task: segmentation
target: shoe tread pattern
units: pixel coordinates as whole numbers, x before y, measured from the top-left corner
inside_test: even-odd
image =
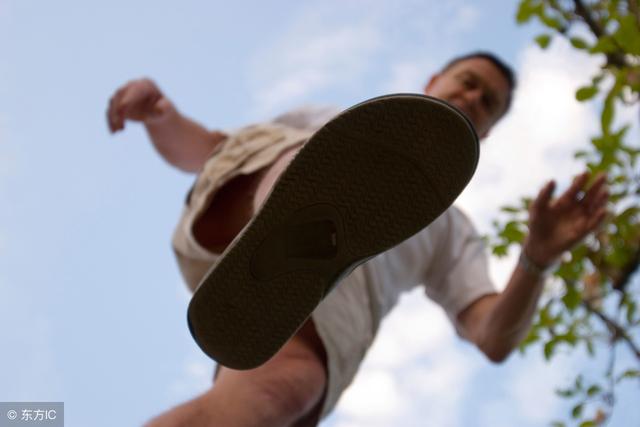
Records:
[[[344,270],[407,239],[425,227],[446,210],[464,188],[475,171],[478,159],[478,139],[468,120],[459,112],[441,101],[424,96],[407,94],[381,97],[358,104],[335,118],[313,135],[279,178],[261,209],[231,244],[197,289],[189,306],[189,326],[192,334],[204,352],[221,364],[236,369],[250,369],[265,362],[276,353],[306,320]],[[338,260],[331,274],[320,274],[312,269],[299,269],[288,271],[268,281],[257,280],[250,272],[251,255],[269,232],[296,211],[316,203],[327,203],[337,209],[344,224],[343,252],[347,255]]]

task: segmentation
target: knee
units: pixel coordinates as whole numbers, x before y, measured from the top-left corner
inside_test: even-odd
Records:
[[[257,379],[255,386],[266,403],[275,412],[281,415],[289,417],[293,420],[309,412],[323,396],[326,385],[326,369],[323,363],[317,359],[292,357],[278,361],[278,366],[272,366],[269,375]]]

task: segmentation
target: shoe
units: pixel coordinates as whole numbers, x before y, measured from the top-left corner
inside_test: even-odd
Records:
[[[393,94],[374,98],[355,105],[335,117],[315,133],[298,152],[277,180],[258,212],[230,244],[196,289],[188,308],[188,323],[191,334],[204,352],[220,364],[233,369],[252,369],[269,360],[297,331],[327,294],[358,265],[405,240],[426,227],[450,206],[468,183],[475,171],[479,155],[478,137],[469,119],[454,107],[441,100],[417,94]]]

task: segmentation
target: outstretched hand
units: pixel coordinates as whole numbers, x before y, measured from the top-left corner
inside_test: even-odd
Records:
[[[575,178],[573,184],[559,198],[551,200],[555,187],[555,182],[551,181],[543,187],[537,197],[532,203],[529,210],[529,233],[525,241],[523,249],[529,258],[540,267],[545,267],[551,264],[564,252],[571,248],[599,226],[606,215],[606,204],[609,197],[605,174],[599,174],[589,189],[582,191],[589,177],[589,173],[585,172]]]
[[[142,78],[144,79],[133,80],[127,83],[118,89],[110,99],[107,111],[107,120],[110,131],[113,133],[124,129],[126,120],[143,121],[161,115],[164,111],[168,102],[156,84],[150,79]]]

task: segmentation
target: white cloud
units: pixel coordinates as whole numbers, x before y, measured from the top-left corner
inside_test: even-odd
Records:
[[[537,424],[542,424],[549,421],[550,417],[555,413],[561,405],[561,401],[554,391],[558,385],[558,381],[566,375],[571,361],[557,354],[552,364],[545,363],[543,359],[539,358],[535,362],[531,361],[528,365],[526,370],[518,372],[509,386],[509,392],[517,406],[517,412],[522,418]]]
[[[381,418],[388,419],[397,416],[398,412],[405,409],[407,402],[403,397],[396,378],[391,371],[372,368],[367,371],[366,375],[362,375],[358,382],[344,395],[341,408],[341,415],[359,421],[360,425],[364,425],[362,417],[366,419],[367,425],[371,425],[370,422],[381,423]]]
[[[450,2],[408,0],[399,4],[382,1],[340,0],[305,3],[305,8],[290,22],[281,23],[284,29],[278,39],[269,46],[258,52],[250,63],[250,86],[255,98],[256,113],[261,116],[274,114],[296,102],[300,102],[321,90],[325,91],[339,87],[347,89],[363,84],[371,60],[391,65],[392,81],[383,86],[384,92],[403,91],[419,91],[424,83],[427,68],[431,68],[432,63],[413,59],[428,57],[432,62],[448,55],[460,34],[473,28],[478,20],[480,13],[475,5],[458,0]],[[402,31],[398,31],[398,22],[402,22]]]
[[[559,353],[555,356],[552,363],[548,363],[537,353],[526,358],[526,369],[521,363],[512,365],[509,372],[511,376],[509,380],[501,384],[494,398],[483,403],[479,416],[479,425],[502,427],[516,425],[522,420],[526,420],[529,425],[546,425],[558,414],[564,415],[563,411],[567,404],[555,394],[555,389],[565,385],[564,381],[569,381],[575,372],[582,364],[576,364],[575,358]]]
[[[339,422],[335,425],[342,427],[351,425],[384,426],[394,425],[413,426],[424,426],[424,418],[427,413],[430,425],[442,426],[457,425],[456,411],[471,380],[471,375],[482,357],[471,358],[455,349],[456,341],[452,327],[442,310],[433,303],[427,300],[422,289],[418,288],[402,297],[398,305],[387,317],[374,344],[364,362],[361,370],[350,387],[345,391],[336,411]]]
[[[472,30],[479,21],[481,17],[481,11],[473,4],[461,3],[454,8],[454,18],[449,26],[446,27],[449,33],[456,34]]]
[[[329,86],[338,80],[348,81],[364,70],[368,57],[377,46],[379,34],[367,24],[358,25],[346,25],[336,28],[326,28],[311,24],[305,25],[310,19],[305,16],[272,47],[258,54],[252,62],[252,69],[256,70],[250,78],[255,93],[257,109],[260,114],[273,113],[289,103],[302,100],[311,93]]]
[[[403,93],[420,92],[427,82],[426,78],[428,70],[435,70],[436,64],[428,59],[423,61],[407,61],[394,64],[391,67],[391,78],[382,87],[381,93]]]
[[[392,311],[384,321],[381,330],[366,361],[373,366],[394,370],[413,362],[450,341],[452,328],[448,320],[439,307],[427,299],[422,288],[417,288],[412,292],[401,297],[398,309]]]

